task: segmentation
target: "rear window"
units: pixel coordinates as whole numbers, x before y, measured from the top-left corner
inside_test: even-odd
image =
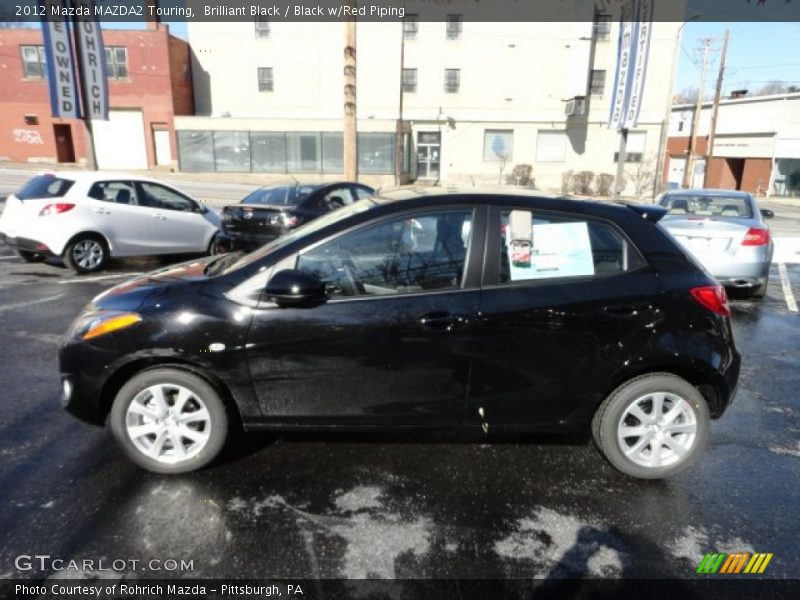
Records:
[[[56,198],[63,197],[73,185],[74,181],[58,178],[52,175],[39,175],[30,180],[17,191],[15,195],[19,200],[37,199]]]
[[[686,215],[743,218],[748,219],[753,217],[752,207],[747,197],[742,196],[677,194],[669,194],[662,197],[661,203],[668,211],[668,215]]]
[[[307,186],[300,185],[296,186],[291,186],[264,188],[257,190],[246,197],[242,202],[244,204],[258,204],[276,206],[294,206],[298,204],[310,194],[318,186],[305,185]]]

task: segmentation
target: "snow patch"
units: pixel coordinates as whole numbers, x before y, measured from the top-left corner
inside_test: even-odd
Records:
[[[335,499],[335,505],[340,511],[347,512],[355,512],[369,509],[380,508],[382,504],[380,500],[382,493],[381,487],[373,486],[358,486],[347,492],[342,494]]]

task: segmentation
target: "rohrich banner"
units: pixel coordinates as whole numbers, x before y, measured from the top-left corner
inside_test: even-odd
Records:
[[[68,16],[58,20],[41,19],[47,64],[48,82],[53,116],[63,118],[87,118],[95,120],[108,120],[109,105],[105,53],[99,21],[89,18],[71,21]],[[78,9],[86,6],[86,14],[93,14],[93,0],[40,0],[40,6],[49,15],[67,8]],[[85,93],[79,92],[81,76],[83,80]],[[73,28],[76,36],[77,54],[73,43]]]
[[[654,9],[654,0],[630,0],[622,7],[621,14],[616,67],[612,99],[609,116],[609,128],[618,130],[635,127],[638,121],[647,70]]]
[[[72,39],[67,21],[51,21],[42,19],[42,26],[47,67],[47,73],[52,114],[54,117],[67,118],[81,118],[78,88],[75,67]],[[64,0],[40,0],[40,5],[47,14],[51,14],[52,7],[60,11],[64,6]]]

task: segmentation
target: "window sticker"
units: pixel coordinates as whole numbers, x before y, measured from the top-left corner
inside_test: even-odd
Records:
[[[526,239],[520,231],[514,232],[514,214],[521,211],[513,211],[509,218],[509,226],[506,241],[511,281],[518,281],[549,278],[588,276],[595,275],[592,249],[586,222],[557,223],[545,223],[533,224],[530,228],[532,235]]]

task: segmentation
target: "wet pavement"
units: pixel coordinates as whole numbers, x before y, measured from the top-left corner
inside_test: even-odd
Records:
[[[122,262],[98,276],[78,278],[55,262],[28,266],[0,248],[0,323],[4,339],[0,359],[0,578],[53,575],[53,569],[16,569],[18,555],[48,554],[53,558],[95,560],[71,576],[123,575],[127,577],[502,578],[559,577],[691,577],[705,552],[774,552],[764,576],[782,578],[800,577],[799,511],[800,467],[800,315],[789,311],[776,265],[765,301],[733,300],[734,330],[744,361],[738,397],[721,420],[713,422],[711,442],[698,464],[670,480],[650,482],[630,479],[612,469],[587,439],[514,438],[487,445],[481,438],[328,435],[246,436],[215,466],[187,476],[165,477],[146,473],[125,459],[108,430],[84,425],[60,410],[56,352],[59,336],[83,304],[106,287],[160,263],[150,260]],[[786,266],[791,289],[800,294],[800,264]],[[115,574],[98,570],[115,560],[125,561]],[[192,561],[173,570],[167,559]]]

